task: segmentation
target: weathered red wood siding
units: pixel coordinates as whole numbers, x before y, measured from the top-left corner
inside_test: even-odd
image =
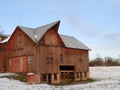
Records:
[[[4,52],[0,52],[0,72],[4,72],[4,66],[5,62],[4,59],[5,61],[5,56]]]
[[[38,72],[43,73],[58,73],[59,71],[59,66],[58,68],[60,58],[61,50],[62,52],[62,47],[64,46],[62,41],[57,33],[54,29],[50,29],[43,37],[40,42],[40,44],[37,48],[36,53],[37,51],[37,59],[36,57],[37,62],[35,66],[36,66]],[[47,58],[53,58],[53,61],[51,62],[47,61]]]
[[[7,38],[8,37],[2,36],[0,34],[0,41],[1,41]]]
[[[74,72],[74,79],[77,80],[81,80],[79,79],[81,78],[77,79],[78,78],[76,73],[79,73],[79,76],[82,75],[82,77],[86,76],[87,78],[86,74],[87,73],[89,72],[89,64],[88,60],[89,55],[88,54],[88,50],[76,49],[70,48],[66,48],[57,31],[55,29],[57,28],[52,28],[47,31],[38,43],[34,43],[24,32],[17,27],[15,31],[9,41],[7,45],[5,58],[6,62],[5,67],[6,65],[6,71],[13,72],[32,72],[40,75],[38,76],[42,79],[42,75],[45,74],[47,75],[47,79],[49,82],[48,77],[50,73],[51,81],[52,83],[56,83],[60,82],[60,76],[61,72],[60,70],[60,66],[74,66],[74,71],[71,72]],[[57,80],[55,82],[54,78],[55,74],[57,76]],[[83,78],[84,81],[86,78]],[[32,82],[31,80],[30,78],[30,82]],[[65,71],[68,73],[70,72]],[[1,65],[0,65],[1,67],[3,66]],[[29,59],[30,56],[30,61]],[[61,60],[62,57],[62,62]]]
[[[35,61],[34,60],[34,51],[35,53],[34,43],[27,35],[18,28],[17,27],[11,38],[10,37],[10,41],[8,43],[6,50],[6,60],[7,64],[6,62],[7,71],[9,71],[9,66],[8,68],[9,64],[9,59],[17,57],[30,56],[32,56],[32,64],[27,65],[28,67],[27,72],[29,72],[35,70],[34,66],[33,65]],[[17,61],[16,64],[20,63],[19,62],[19,60],[15,60]],[[14,71],[16,70],[15,69],[11,71],[16,72],[19,70]],[[16,67],[15,64],[14,66]],[[23,71],[24,73],[24,70]]]
[[[4,72],[5,68],[5,51],[6,43],[0,43],[0,72]]]
[[[63,58],[63,63],[59,63],[62,65],[74,65],[75,67],[75,71],[78,72],[89,71],[89,64],[88,59],[89,61],[88,56],[88,50],[80,50],[76,49],[64,48],[63,52],[63,56],[64,60]]]
[[[10,58],[9,60],[9,64],[8,68],[9,66],[8,71],[11,72],[19,72],[17,73],[22,72],[27,72],[28,70],[28,57],[26,56],[20,56],[22,57],[18,57]]]

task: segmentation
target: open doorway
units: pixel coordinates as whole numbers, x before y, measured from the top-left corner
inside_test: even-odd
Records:
[[[48,74],[48,83],[51,84],[51,74]]]
[[[69,66],[65,65],[63,66],[64,65],[60,66],[60,75],[61,75],[60,77],[61,81],[64,81],[62,82],[67,81],[73,81],[74,79],[74,66]]]

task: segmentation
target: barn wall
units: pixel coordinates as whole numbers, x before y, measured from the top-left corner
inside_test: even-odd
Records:
[[[1,41],[7,38],[8,37],[0,36],[0,41]]]
[[[5,62],[4,59],[5,61],[5,56],[4,52],[0,52],[0,72],[4,72],[4,66]]]
[[[9,64],[8,65],[8,72],[20,73],[21,72],[28,72],[28,63],[29,65],[28,61],[28,57],[26,56],[23,56],[19,57],[15,57],[8,59]]]
[[[1,43],[0,46],[0,72],[4,72],[5,70],[5,51],[6,43]]]
[[[51,30],[48,30],[41,40],[40,45],[39,47],[38,45],[36,52],[38,55],[36,55],[37,57],[36,56],[37,60],[37,64],[38,68],[37,66],[37,71],[41,73],[57,73],[59,72],[59,68],[58,65],[59,67],[60,56],[62,49],[63,43],[56,31],[53,29],[49,29]]]
[[[77,81],[81,80],[85,80],[89,78],[89,63],[88,59],[89,61],[88,56],[88,51],[86,50],[81,50],[68,48],[64,48],[63,51],[63,59],[64,60],[60,61],[60,66],[74,66],[74,72],[73,70],[74,76],[74,80]],[[73,71],[71,70],[72,71],[68,71],[64,70],[66,71],[60,71],[68,74],[69,77],[69,73]],[[64,73],[65,76],[63,77],[67,77],[69,79]],[[63,81],[65,81],[64,78]]]
[[[37,68],[37,72],[41,73],[41,79],[43,74],[46,75],[46,81],[44,82],[48,83],[48,77],[50,73],[51,75],[51,83],[57,83],[61,81],[60,78],[60,66],[63,65],[74,66],[75,68],[73,72],[74,72],[74,79],[75,81],[82,80],[86,80],[88,78],[89,72],[88,54],[88,50],[80,50],[76,49],[68,48],[63,47],[64,45],[59,36],[54,30],[49,30],[44,36],[41,40],[40,44],[41,45],[37,47],[36,51],[35,51],[37,55],[36,59],[37,63],[34,65],[38,66],[35,68]],[[54,76],[56,73],[57,79],[58,80],[54,80]]]
[[[60,46],[58,47],[64,46],[64,45],[60,37],[57,32],[53,29],[49,30],[48,31],[44,36],[45,40],[45,45],[52,46]]]
[[[75,71],[77,72],[84,71],[88,71],[89,64],[88,61],[88,51],[86,50],[80,50],[74,49],[64,48],[63,53],[63,62],[59,63],[62,65],[75,65]]]
[[[23,32],[18,28],[17,27],[11,38],[6,49],[6,64],[7,70],[9,70],[9,66],[8,68],[9,63],[10,62],[8,62],[10,58],[18,57],[27,56],[32,56],[32,62],[33,64],[29,65],[28,66],[28,71],[30,72],[35,70],[35,68],[33,67],[34,61],[35,63],[34,59],[35,61],[34,57],[35,59],[34,55],[35,47],[34,46],[34,42]]]

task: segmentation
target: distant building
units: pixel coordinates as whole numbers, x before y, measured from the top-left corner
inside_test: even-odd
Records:
[[[1,41],[7,38],[9,35],[1,34],[0,35],[0,41]]]
[[[62,82],[73,81],[87,80],[89,77],[89,51],[90,49],[82,43],[72,36],[60,35],[58,32],[60,21],[58,21],[36,28],[30,28],[19,26],[18,25],[13,33],[13,34],[6,39],[0,42],[0,45],[4,47],[1,48],[0,55],[0,63],[1,72],[7,72],[24,73],[28,73],[28,78],[27,76],[28,83],[49,83],[53,84]]]

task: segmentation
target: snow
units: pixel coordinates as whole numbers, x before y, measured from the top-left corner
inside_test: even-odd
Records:
[[[11,36],[8,37],[2,41],[0,43],[4,43],[8,42]]]
[[[29,73],[26,75],[34,75],[34,73]]]
[[[5,76],[15,75],[15,73],[0,73],[0,77]]]
[[[0,90],[120,90],[120,67],[90,67],[90,77],[97,80],[96,82],[95,82],[84,84],[69,85],[63,86],[56,86],[44,84],[32,84],[34,85],[25,83],[15,80],[11,80],[6,78],[0,78]],[[3,74],[4,73],[0,74],[0,76],[13,75],[15,74],[13,73],[7,73]]]

